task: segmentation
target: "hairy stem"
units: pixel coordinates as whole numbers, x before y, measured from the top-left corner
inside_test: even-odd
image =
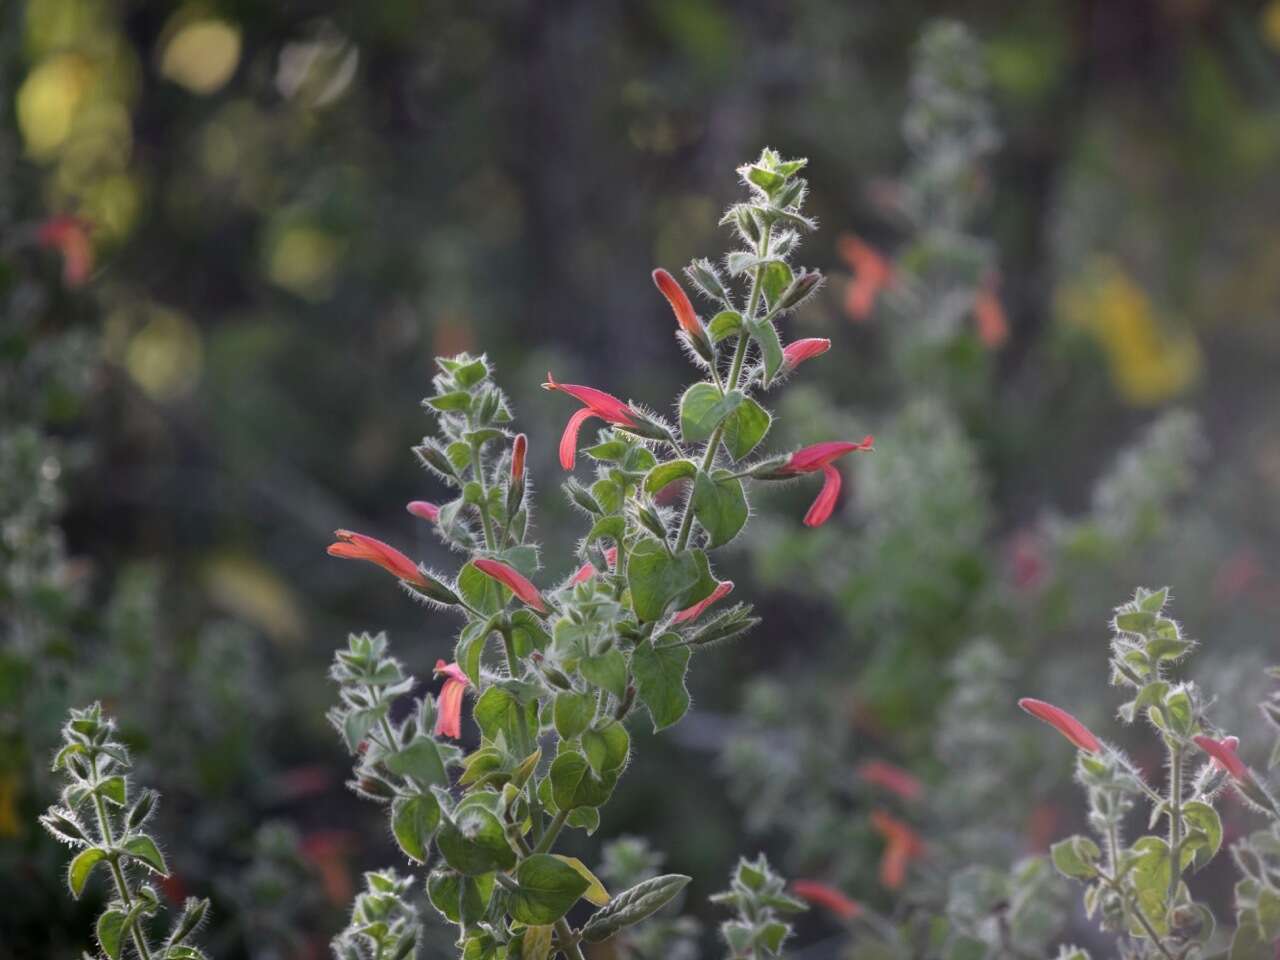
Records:
[[[118,858],[114,853],[107,859],[118,894],[127,908],[133,906],[133,898],[123,871],[119,864]],[[105,845],[113,848],[115,841],[108,814],[101,796],[95,793],[93,799],[99,830]],[[151,956],[150,947],[140,927],[140,923],[136,922],[131,925],[131,935],[138,955],[144,960],[150,960]]]
[[[473,441],[471,445],[474,470],[481,490],[481,498],[479,506],[486,546],[490,550],[499,549],[489,509],[489,496],[488,482],[485,474],[480,441]]]
[[[1170,881],[1167,896],[1167,901],[1172,902],[1181,874],[1182,818],[1183,770],[1183,754],[1181,742],[1170,745],[1170,810],[1169,817]]]

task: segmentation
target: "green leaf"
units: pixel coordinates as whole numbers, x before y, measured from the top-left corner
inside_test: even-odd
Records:
[[[437,868],[428,875],[426,884],[428,897],[433,906],[451,923],[460,923],[459,909],[462,877],[455,871],[442,868]]]
[[[617,648],[611,648],[607,652],[583,658],[579,661],[579,672],[588,683],[596,687],[604,689],[620,699],[625,696],[627,677],[626,658]]]
[[[699,581],[699,565],[692,551],[672,555],[654,539],[644,538],[637,543],[627,558],[627,576],[636,615],[642,621],[656,620],[663,616],[672,603]]]
[[[506,839],[502,824],[493,813],[477,805],[459,806],[453,819],[443,818],[435,841],[446,862],[458,872],[468,876],[475,876],[499,869],[508,870],[516,862],[516,856]]]
[[[124,776],[112,776],[104,779],[98,784],[96,790],[100,796],[118,806],[124,806],[126,802],[126,788]]]
[[[791,269],[783,262],[774,260],[764,265],[761,281],[762,288],[770,307],[774,307],[782,296],[792,284],[793,277]]]
[[[1080,835],[1075,835],[1051,845],[1051,858],[1054,865],[1061,873],[1068,877],[1087,879],[1094,877],[1097,872],[1096,864],[1101,855],[1101,849],[1090,839]]]
[[[1156,618],[1154,613],[1145,611],[1130,611],[1117,614],[1115,618],[1115,625],[1118,630],[1139,634],[1143,634],[1154,626]]]
[[[723,419],[740,404],[744,396],[736,390],[723,396],[716,387],[706,382],[692,384],[685,392],[680,401],[681,432],[685,443],[698,443],[708,439]]]
[[[470,561],[460,569],[457,581],[458,592],[469,605],[484,615],[491,615],[499,612],[505,607],[511,595],[511,591],[506,587],[482,572]]]
[[[680,875],[665,875],[646,880],[614,896],[609,904],[594,914],[582,929],[582,936],[587,942],[597,943],[605,941],[621,930],[637,923],[654,914],[679,894],[690,881],[691,877]]]
[[[616,720],[610,720],[601,726],[590,729],[582,733],[581,740],[583,751],[591,768],[597,775],[603,776],[618,772],[625,764],[629,753],[629,736],[623,724]]]
[[[752,183],[764,190],[767,194],[771,194],[783,186],[787,178],[781,174],[756,165],[752,165],[746,168],[746,178]]]
[[[119,960],[122,950],[127,914],[117,910],[106,910],[98,919],[96,926],[96,932],[98,940],[103,950],[111,960]]]
[[[487,370],[483,361],[477,359],[470,362],[459,365],[452,372],[457,383],[464,388],[470,388],[485,378]]]
[[[762,355],[764,370],[764,384],[767,388],[782,367],[784,360],[783,349],[775,327],[771,322],[754,322],[749,328],[753,340],[757,343]]]
[[[460,880],[459,912],[461,924],[466,928],[470,928],[482,922],[489,907],[495,885],[494,873],[486,873],[479,876],[463,876]]]
[[[492,631],[492,620],[484,621],[472,620],[462,630],[455,648],[455,660],[474,685],[480,686],[482,657],[488,638]]]
[[[391,822],[393,834],[402,850],[411,858],[420,863],[426,862],[431,837],[440,821],[440,809],[436,798],[429,794],[421,794],[409,797],[397,797],[392,804]]]
[[[589,884],[587,890],[582,894],[582,898],[598,907],[606,905],[610,899],[609,895],[603,884],[595,875],[580,859],[566,856],[553,854],[555,858],[568,865],[580,874]]]
[[[597,807],[607,802],[617,781],[616,773],[599,777],[592,771],[587,759],[581,754],[571,750],[562,753],[553,761],[548,775],[551,782],[552,799],[559,810],[572,810],[580,806]]]
[[[386,757],[384,762],[388,770],[398,775],[412,777],[425,786],[439,785],[445,787],[448,783],[448,776],[435,741],[425,736],[419,736],[411,743],[399,751]]]
[[[518,743],[523,740],[522,729],[531,733],[536,733],[536,720],[528,706],[522,705],[514,694],[502,687],[490,686],[476,702],[473,708],[473,716],[485,737],[490,740],[495,740],[499,732],[505,733],[509,743]]]
[[[122,843],[122,848],[133,857],[141,861],[154,871],[163,876],[168,876],[167,866],[163,857],[155,843],[149,836],[142,834],[127,839]]]
[[[510,914],[518,921],[533,926],[551,924],[560,919],[588,889],[591,884],[577,870],[556,857],[546,854],[533,854],[521,862],[515,876],[518,887],[510,898]]]
[[[1223,829],[1220,817],[1213,807],[1201,801],[1191,801],[1182,806],[1183,820],[1202,836],[1204,840],[1196,845],[1194,861],[1196,871],[1201,869],[1216,856],[1221,847],[1223,836]]]
[[[553,925],[532,925],[526,927],[519,941],[519,950],[518,955],[513,952],[509,953],[510,960],[549,960],[551,950]]]
[[[553,711],[554,725],[561,738],[566,740],[574,738],[586,730],[594,718],[595,710],[595,698],[589,694],[570,691],[559,691],[555,697]]]
[[[743,325],[741,314],[735,311],[726,310],[716,314],[710,322],[707,329],[712,342],[717,343],[731,336],[741,334]]]
[[[643,485],[645,492],[652,495],[674,482],[678,480],[693,477],[697,472],[697,466],[692,460],[680,459],[659,464],[649,471],[644,480]]]
[[[689,647],[682,645],[670,645],[656,646],[648,639],[635,648],[632,658],[632,670],[636,677],[638,698],[644,703],[652,718],[655,732],[676,723],[688,709],[691,701],[684,682],[690,656]]]
[[[1132,845],[1133,865],[1129,874],[1129,881],[1137,895],[1138,904],[1157,933],[1163,936],[1167,931],[1167,897],[1172,871],[1172,864],[1168,844],[1156,836],[1143,836]],[[1130,926],[1130,931],[1134,936],[1145,937],[1147,932],[1134,920]]]
[[[695,481],[692,503],[695,517],[709,536],[708,547],[715,548],[730,542],[740,531],[746,523],[749,510],[740,480],[729,477],[714,479],[706,473],[699,471]]]
[[[749,455],[763,439],[771,426],[771,416],[762,406],[753,399],[748,397],[725,419],[724,444],[735,461],[740,461]]]
[[[68,884],[74,897],[79,898],[94,867],[107,856],[100,848],[89,848],[78,854],[71,862],[68,873]]]
[[[471,404],[470,394],[464,391],[454,391],[427,398],[426,403],[435,410],[443,412],[450,412],[465,411],[469,409]]]

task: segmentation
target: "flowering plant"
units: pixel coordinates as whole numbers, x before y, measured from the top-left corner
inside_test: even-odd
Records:
[[[612,896],[586,864],[553,851],[564,828],[593,831],[631,756],[626,722],[641,705],[657,731],[678,722],[690,705],[685,679],[693,651],[740,635],[757,622],[747,604],[713,610],[734,586],[713,573],[708,553],[738,537],[749,516],[746,483],[823,474],[823,486],[803,522],[816,527],[830,517],[840,490],[839,458],[871,448],[872,440],[826,441],[789,454],[755,457],[773,419],[758,398],[830,345],[824,339],[782,344],[777,324],[821,286],[821,274],[789,265],[801,233],[815,226],[802,212],[807,183],[797,175],[805,163],[768,151],[738,170],[751,195],[724,215],[746,247],[727,255],[723,271],[706,259],[692,262],[685,275],[716,312],[705,324],[679,282],[663,269],[653,279],[675,312],[678,339],[702,376],[678,400],[678,424],[593,386],[562,383],[549,374],[544,387],[578,402],[559,443],[560,464],[575,469],[583,424],[594,418],[608,425],[584,451],[596,467],[589,485],[571,477],[563,489],[588,522],[576,562],[548,587],[535,584],[543,561],[530,535],[525,434],[511,435],[512,412],[484,357],[442,358],[426,408],[438,418],[439,431],[415,449],[421,463],[455,495],[439,505],[417,500],[408,507],[466,560],[453,577],[429,570],[379,539],[339,530],[331,555],[373,563],[392,574],[415,600],[463,618],[452,661],[435,665],[444,682],[439,697],[422,696],[402,719],[397,705],[416,685],[388,651],[385,636],[353,635],[332,668],[342,701],[329,717],[357,759],[353,789],[389,806],[392,832],[406,856],[424,865],[438,853],[426,883],[431,902],[457,928],[464,957],[582,957],[582,942],[602,942],[654,913],[679,893],[689,877],[656,875]],[[729,900],[750,918],[724,928],[734,957],[774,955],[789,928],[772,913],[797,908],[763,864],[742,864]],[[389,874],[372,875],[358,911],[391,910],[401,881]],[[387,942],[364,936],[371,955],[401,956],[412,947],[415,927],[406,918]],[[462,717],[468,696],[479,744],[468,752],[452,742],[470,735]],[[599,908],[576,928],[567,917],[581,899]],[[342,956],[361,957],[360,933],[348,933]],[[684,499],[671,506],[674,485],[685,486]]]
[[[1076,777],[1087,793],[1089,826],[1097,839],[1078,834],[1052,845],[1052,860],[1062,874],[1086,882],[1084,901],[1087,914],[1120,939],[1121,955],[1134,958],[1187,958],[1203,956],[1217,926],[1210,906],[1195,900],[1184,878],[1208,864],[1220,850],[1224,833],[1218,805],[1229,788],[1248,806],[1276,820],[1280,809],[1263,780],[1238,755],[1239,740],[1216,729],[1208,715],[1209,702],[1193,682],[1177,680],[1170,672],[1195,646],[1165,611],[1169,591],[1139,589],[1131,601],[1116,608],[1111,645],[1111,683],[1134,694],[1118,711],[1123,723],[1145,718],[1164,744],[1168,773],[1163,791],[1150,786],[1146,776],[1120,749],[1103,741],[1066,710],[1028,697],[1019,702],[1024,710],[1058,730],[1077,750]],[[1247,910],[1252,892],[1252,919],[1238,926],[1230,955],[1237,960],[1266,954],[1261,931],[1272,930],[1267,908],[1258,909],[1258,897],[1280,904],[1269,883],[1247,878],[1237,904]],[[1152,805],[1148,831],[1164,820],[1165,834],[1149,832],[1128,843],[1123,836],[1128,814],[1140,799]],[[1236,857],[1248,874],[1265,873],[1263,858],[1249,858],[1237,848]]]

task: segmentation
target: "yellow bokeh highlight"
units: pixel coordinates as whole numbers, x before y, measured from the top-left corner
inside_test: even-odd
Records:
[[[1262,9],[1260,13],[1260,27],[1264,41],[1274,50],[1280,51],[1280,0],[1271,0]]]
[[[74,53],[62,53],[45,58],[29,74],[18,90],[16,101],[18,125],[29,153],[39,159],[46,159],[56,153],[72,132],[77,113],[93,85],[95,71],[87,58]]]
[[[232,553],[218,554],[204,565],[202,580],[207,594],[214,603],[238,618],[255,626],[277,642],[293,642],[301,639],[305,632],[305,622],[301,607],[292,590],[274,571],[251,557]]]
[[[204,95],[212,94],[223,87],[234,73],[241,56],[242,41],[240,30],[233,25],[219,19],[202,19],[186,23],[175,30],[164,45],[159,64],[162,75],[194,93]]]
[[[171,309],[152,305],[147,307],[142,324],[129,335],[124,351],[123,362],[130,375],[147,394],[158,401],[178,400],[190,393],[199,381],[203,366],[203,344],[199,330],[189,318]]]
[[[1058,312],[1066,321],[1087,330],[1104,349],[1111,378],[1120,395],[1133,406],[1153,406],[1179,395],[1195,382],[1200,372],[1202,357],[1198,343],[1190,332],[1166,329],[1157,316],[1149,296],[1117,262],[1103,259],[1078,278],[1068,281],[1058,291],[1055,298]]]
[[[305,299],[316,301],[325,299],[333,293],[336,270],[346,245],[341,240],[318,228],[302,225],[284,227],[268,246],[266,261],[267,274],[274,283]]]

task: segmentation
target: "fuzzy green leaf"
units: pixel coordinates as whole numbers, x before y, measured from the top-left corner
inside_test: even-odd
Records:
[[[560,919],[589,888],[590,882],[573,867],[556,857],[545,854],[533,854],[522,861],[514,876],[519,888],[511,895],[510,908],[511,915],[520,922],[535,926],[550,924]]]
[[[678,895],[690,881],[691,877],[680,875],[665,875],[646,880],[614,896],[609,904],[594,914],[582,929],[582,936],[587,942],[596,943],[605,941],[621,930],[651,916]]]
[[[391,822],[393,834],[402,850],[411,858],[420,863],[425,863],[431,838],[440,820],[439,802],[430,794],[420,794],[413,796],[396,798],[392,806]]]
[[[715,548],[730,542],[741,530],[747,521],[749,510],[741,482],[720,472],[716,478],[700,471],[695,481],[692,503],[695,517],[709,536],[708,548]]]
[[[689,647],[682,645],[657,645],[647,640],[637,646],[632,657],[632,669],[636,677],[638,697],[650,712],[655,732],[678,722],[688,709],[690,700],[685,681],[690,655]],[[668,634],[664,639],[679,639]]]

